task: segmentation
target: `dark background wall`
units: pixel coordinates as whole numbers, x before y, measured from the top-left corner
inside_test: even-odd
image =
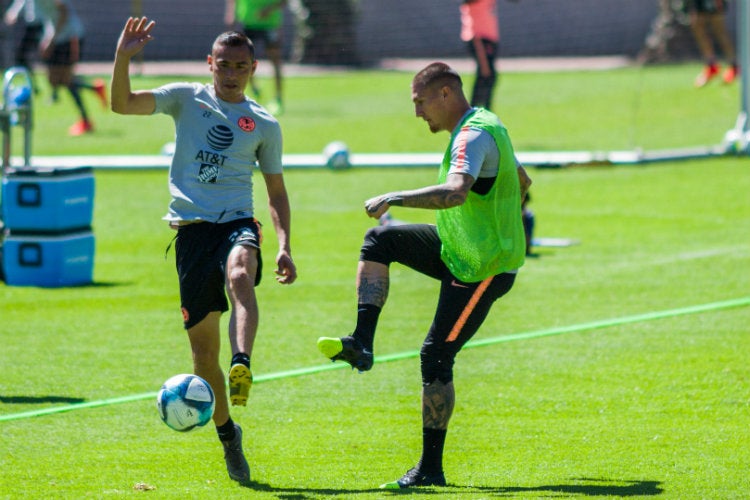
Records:
[[[635,56],[642,47],[658,8],[658,0],[521,0],[517,2],[498,0],[501,28],[501,57],[622,55]],[[216,34],[224,29],[223,20],[224,1],[215,0],[73,0],[87,27],[83,59],[91,61],[111,60],[118,35],[126,18],[133,13],[133,5],[140,4],[145,15],[156,20],[155,41],[148,46],[146,56],[150,59],[182,60],[204,58]],[[356,52],[359,61],[366,63],[382,58],[403,57],[465,57],[466,50],[459,38],[458,0],[360,0],[357,6],[356,46],[349,49]],[[295,27],[293,15],[286,13],[286,51],[289,55]],[[17,33],[4,26],[0,40],[6,47]],[[734,32],[734,14],[732,5],[730,12],[730,30]],[[10,0],[0,0],[0,4],[7,5]]]

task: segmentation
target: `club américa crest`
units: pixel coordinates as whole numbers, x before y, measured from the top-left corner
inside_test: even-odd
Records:
[[[237,126],[238,124],[239,128],[245,132],[251,132],[255,129],[256,125],[255,121],[251,117],[247,116],[243,116],[238,119]]]

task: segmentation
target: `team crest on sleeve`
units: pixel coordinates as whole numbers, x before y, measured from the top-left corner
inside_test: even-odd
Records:
[[[251,132],[255,129],[256,125],[255,121],[251,117],[247,116],[243,116],[239,118],[237,123],[241,130],[247,132]]]

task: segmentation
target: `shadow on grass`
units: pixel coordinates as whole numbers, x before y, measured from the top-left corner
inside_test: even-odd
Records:
[[[4,396],[0,395],[0,403],[9,404],[36,404],[59,403],[73,404],[82,403],[86,400],[81,398],[58,396],[37,396],[33,397],[29,396]]]
[[[65,288],[110,288],[124,286],[132,286],[136,283],[132,282],[114,282],[97,281],[78,285],[69,286]]]
[[[449,485],[445,487],[439,487],[416,488],[401,490],[367,489],[345,489],[323,488],[319,489],[275,487],[267,484],[252,481],[243,485],[246,488],[274,494],[280,499],[287,500],[303,500],[327,496],[340,496],[347,497],[358,494],[377,493],[383,496],[416,495],[442,497],[449,495],[453,495],[485,497],[486,495],[510,497],[519,494],[535,492],[552,494],[559,493],[571,495],[624,497],[645,496],[654,496],[662,494],[661,481],[635,480],[617,480],[582,478],[573,478],[566,484],[554,484],[534,486],[469,486]]]
[[[92,282],[60,286],[40,286],[41,289],[74,289],[97,288],[111,288],[125,286],[134,286],[135,282],[130,281],[116,282],[111,282],[100,281],[96,282]],[[2,275],[0,275],[0,282],[9,287],[14,285],[9,285],[5,284]]]

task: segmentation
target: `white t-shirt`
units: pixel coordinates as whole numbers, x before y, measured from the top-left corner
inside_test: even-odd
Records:
[[[82,38],[85,33],[84,26],[81,19],[76,12],[70,0],[60,0],[68,14],[62,27],[57,26],[60,16],[60,11],[55,0],[34,0],[34,5],[36,12],[45,26],[45,37],[54,34],[53,42],[57,44],[67,42],[74,38]],[[59,27],[59,31],[54,30]]]
[[[248,98],[242,103],[229,103],[218,98],[212,85],[195,83],[173,83],[154,90],[156,102],[155,113],[164,113],[173,117],[176,129],[175,152],[169,172],[169,188],[172,199],[165,219],[169,221],[195,221],[224,222],[253,216],[253,188],[252,175],[257,165],[263,173],[276,174],[282,173],[282,134],[278,121],[260,105]]]

